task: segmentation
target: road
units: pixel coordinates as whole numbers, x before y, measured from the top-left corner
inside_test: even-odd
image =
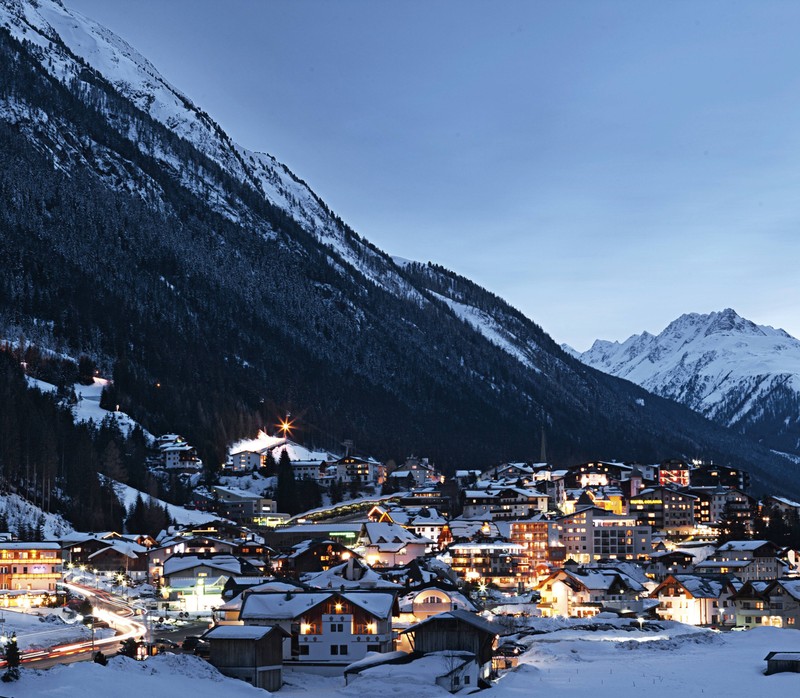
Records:
[[[131,603],[104,591],[67,583],[66,587],[89,599],[93,606],[93,613],[95,617],[108,623],[117,632],[113,637],[103,638],[93,638],[89,640],[54,646],[47,649],[28,650],[21,652],[21,662],[26,665],[32,665],[36,668],[47,668],[54,665],[91,659],[98,650],[107,655],[111,655],[117,652],[122,642],[129,638],[140,639],[146,635],[147,629],[143,623],[135,619],[135,611]],[[5,666],[4,659],[0,666]]]

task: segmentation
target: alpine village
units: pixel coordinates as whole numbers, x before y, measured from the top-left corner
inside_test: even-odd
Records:
[[[599,342],[585,355],[555,343],[540,327],[492,293],[442,267],[389,257],[348,228],[305,183],[273,158],[241,148],[125,41],[57,0],[0,0],[0,634],[4,695],[166,696],[355,695],[430,696],[484,692],[513,695],[760,695],[797,692],[800,655],[800,392],[798,340],[727,311],[679,317],[663,334],[683,337],[664,385],[622,379],[609,366],[610,349]],[[722,345],[756,356],[761,338],[788,368],[755,374],[732,362],[714,379],[691,361],[691,342],[703,340],[702,357]],[[647,335],[649,357],[669,355],[662,336]]]

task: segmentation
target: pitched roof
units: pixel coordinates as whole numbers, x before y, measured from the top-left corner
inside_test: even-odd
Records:
[[[454,620],[465,623],[487,634],[497,635],[501,632],[499,626],[473,613],[460,609],[455,609],[432,616],[400,632],[405,633],[414,632],[424,626],[448,620]]]
[[[377,617],[383,619],[388,618],[391,614],[394,601],[394,594],[389,592],[346,592],[342,593],[330,592],[265,593],[251,592],[244,598],[240,615],[241,620],[265,619],[270,620],[288,620],[296,618],[312,608],[335,596],[339,596]]]
[[[283,635],[288,636],[288,633],[276,625],[257,626],[251,625],[220,625],[205,633],[204,638],[211,640],[259,640],[276,630]]]

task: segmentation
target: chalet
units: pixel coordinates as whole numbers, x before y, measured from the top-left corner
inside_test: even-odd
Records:
[[[161,437],[157,446],[161,459],[161,464],[168,470],[172,471],[195,472],[202,469],[203,465],[202,461],[197,456],[196,449],[179,436],[173,435]]]
[[[214,628],[203,636],[210,642],[209,662],[224,675],[246,681],[255,687],[271,691],[280,689],[282,682],[282,650],[283,640],[288,634],[278,626],[235,626],[227,625]]]
[[[259,451],[245,450],[241,450],[230,454],[228,463],[225,470],[229,470],[233,473],[244,473],[256,471],[263,467],[264,463],[264,456]]]
[[[776,496],[768,496],[763,501],[764,507],[768,509],[773,508],[781,512],[784,516],[795,517],[800,517],[800,502],[795,501],[784,497]]]
[[[694,557],[691,553],[681,550],[664,550],[662,551],[654,552],[650,554],[650,562],[646,565],[645,569],[647,576],[659,582],[664,580],[668,575],[681,574],[686,574],[692,572],[694,568]]]
[[[239,618],[246,626],[279,625],[291,636],[284,641],[283,660],[299,665],[346,665],[363,658],[367,652],[387,652],[393,650],[392,616],[395,605],[395,593],[387,591],[295,591],[262,593],[254,591],[243,596]]]
[[[364,523],[362,529],[357,548],[364,555],[371,566],[392,567],[404,565],[416,558],[423,556],[433,544],[431,540],[421,537],[397,524],[379,523]]]
[[[460,687],[469,686],[477,687],[479,680],[486,680],[490,677],[495,644],[499,634],[498,627],[475,614],[458,609],[435,615],[406,629],[403,633],[408,634],[411,645],[415,652],[426,654],[445,652],[467,652],[472,655],[476,670],[474,675],[466,675],[470,682],[462,681]]]
[[[760,624],[783,628],[800,629],[800,579],[794,578],[773,580],[764,591],[765,603],[764,613]],[[754,612],[754,622],[758,625],[758,620]]]
[[[415,487],[422,487],[433,484],[439,484],[443,479],[427,458],[417,458],[413,456],[407,459],[405,463],[397,468],[391,473],[392,477],[401,478],[410,476]]]
[[[696,565],[695,572],[700,573],[732,574],[744,582],[754,580],[771,580],[780,577],[783,571],[783,566],[777,557],[779,550],[773,543],[763,540],[745,540],[743,541],[730,541],[718,547],[716,551],[700,564]]]
[[[163,574],[163,566],[166,559],[176,554],[232,554],[236,552],[236,543],[209,536],[178,536],[163,540],[161,545],[149,549],[147,553],[148,574],[150,582],[157,583]]]
[[[146,547],[130,541],[110,539],[105,546],[87,556],[88,567],[101,572],[112,573],[122,573],[134,579],[146,580],[148,572],[147,555],[148,551]]]
[[[435,615],[457,609],[473,613],[477,613],[480,609],[473,601],[456,589],[446,588],[435,584],[431,584],[423,588],[417,589],[398,599],[399,609],[399,621],[405,624],[419,622]]]
[[[765,592],[772,582],[755,580],[746,582],[732,595],[731,600],[734,607],[735,617],[735,626],[749,628],[761,626],[769,608],[769,597]]]
[[[147,575],[147,558],[148,546],[136,541],[150,542],[138,536],[124,536],[115,532],[110,531],[101,533],[89,534],[74,533],[62,540],[62,555],[69,570],[76,567],[89,569],[96,573],[103,572],[119,573],[123,572],[135,578],[145,579]]]
[[[547,512],[549,499],[547,495],[536,490],[514,487],[508,487],[497,490],[490,489],[482,490],[467,490],[464,494],[464,500],[463,515],[467,518],[498,519],[509,519],[526,518],[538,512]]]
[[[657,612],[660,617],[666,620],[672,620],[691,625],[733,625],[735,616],[735,608],[731,599],[736,590],[730,578],[722,575],[716,577],[678,574],[669,576],[651,593],[651,597],[659,601]]]
[[[600,461],[594,461],[581,464],[570,468],[565,482],[566,486],[571,488],[602,487],[607,486],[611,483],[629,479],[633,466],[624,463]]]
[[[330,464],[336,468],[336,477],[343,482],[353,482],[382,484],[385,479],[385,466],[381,463],[371,458],[365,459],[348,455]]]
[[[240,523],[247,524],[257,523],[266,516],[277,511],[277,503],[273,500],[254,493],[234,487],[215,485],[212,489],[212,496],[208,503],[208,507],[216,513],[224,517]]]
[[[296,577],[304,573],[321,572],[341,564],[354,556],[361,556],[341,543],[331,540],[317,539],[302,542],[295,545],[286,552],[279,553],[272,558],[272,565],[275,572],[285,576]]]
[[[569,569],[565,568],[554,572],[535,587],[542,597],[538,606],[543,616],[590,617],[606,609],[625,612],[642,612],[644,608],[643,598],[647,595],[646,588],[638,581],[626,573],[614,569],[582,568]]]
[[[260,576],[260,571],[248,563],[231,555],[208,555],[176,554],[167,559],[163,564],[162,593],[169,602],[185,611],[197,611],[208,610],[222,603],[222,593],[228,580],[232,577],[251,576]]]
[[[400,590],[400,585],[385,579],[373,570],[358,557],[354,555],[342,563],[323,571],[304,574],[299,580],[307,587],[322,589],[353,590],[363,589],[368,590],[382,589],[393,590]]]
[[[387,523],[400,525],[421,537],[435,542],[435,548],[441,549],[449,537],[445,531],[448,525],[448,520],[433,507],[406,507],[383,504],[374,506],[368,513],[367,518],[374,523]]]

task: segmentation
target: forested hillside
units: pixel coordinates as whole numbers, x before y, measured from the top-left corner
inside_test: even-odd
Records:
[[[0,29],[0,260],[0,332],[75,356],[87,353],[115,383],[107,402],[118,404],[153,433],[169,430],[185,434],[212,468],[221,461],[227,444],[290,411],[301,429],[299,438],[329,449],[350,437],[358,449],[384,459],[426,454],[443,468],[481,466],[501,460],[538,458],[542,427],[547,435],[548,458],[558,463],[593,458],[656,460],[672,456],[707,457],[750,468],[763,486],[794,474],[788,462],[675,404],[582,365],[557,347],[544,331],[494,295],[445,270],[428,265],[399,265],[358,236],[316,199],[319,230],[264,195],[255,165],[241,178],[139,108],[52,36],[48,47],[20,41]],[[55,57],[81,67],[60,81],[46,67]],[[101,451],[74,460],[88,470],[98,466]],[[20,460],[7,456],[4,467],[19,467]],[[481,328],[467,318],[482,317]]]

